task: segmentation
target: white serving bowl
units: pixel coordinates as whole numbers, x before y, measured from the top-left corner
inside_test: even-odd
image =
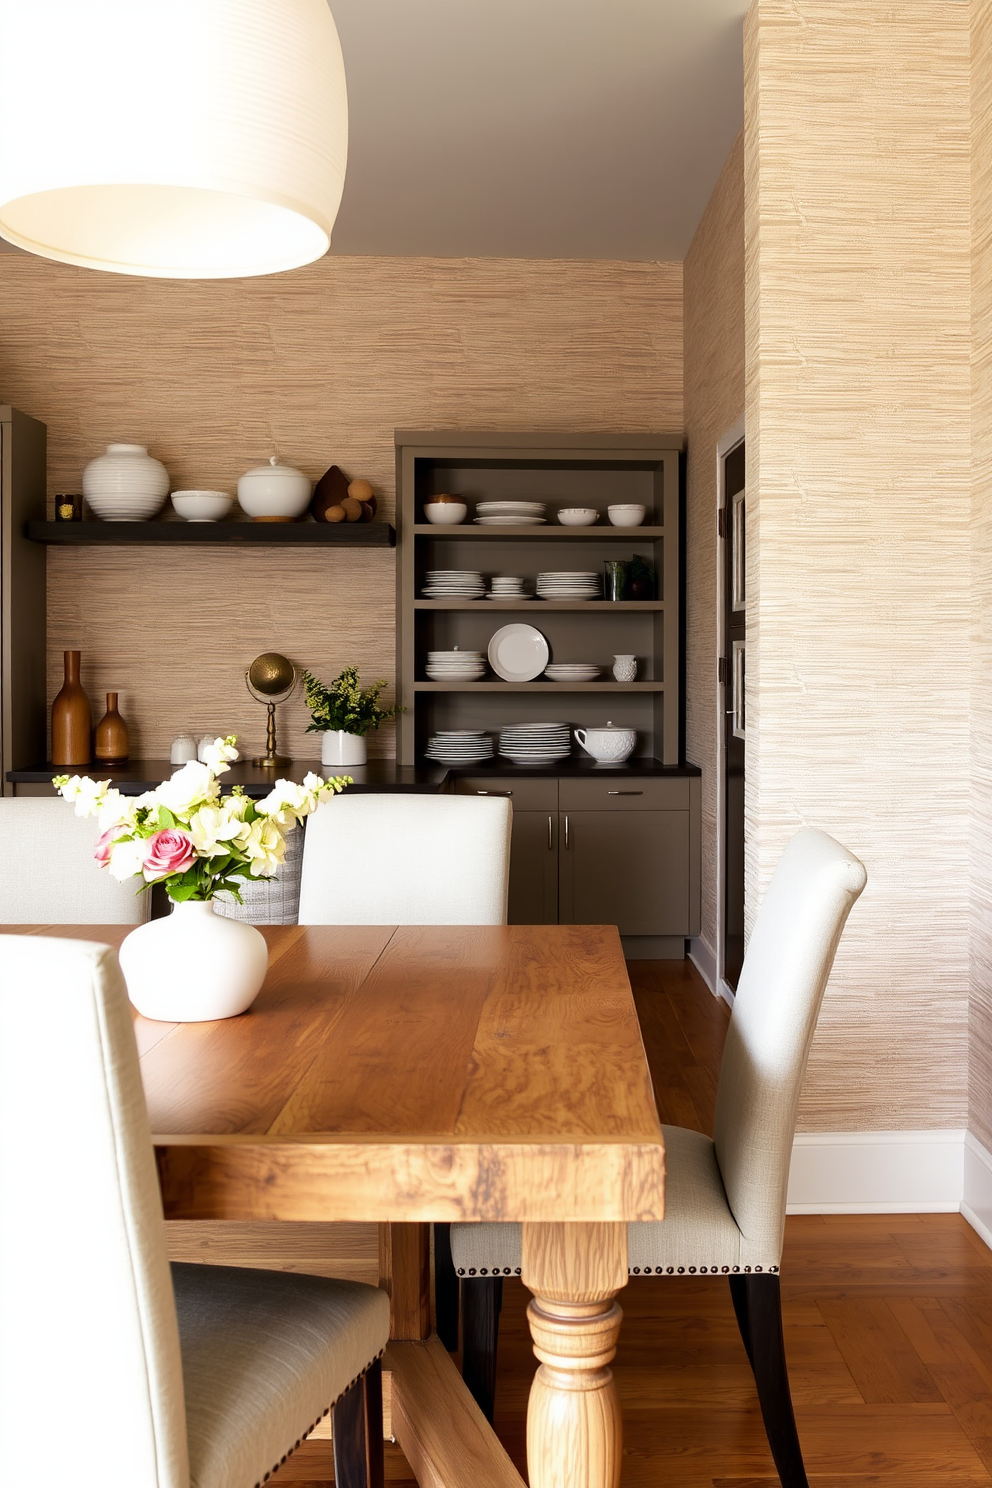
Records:
[[[238,500],[243,510],[254,519],[268,518],[289,521],[302,516],[309,504],[312,492],[312,483],[303,473],[291,467],[279,465],[274,455],[268,465],[253,468],[240,477],[238,483]]]
[[[624,527],[636,527],[643,523],[646,512],[646,506],[637,504],[618,504],[608,506],[608,513],[610,521],[613,525]]]
[[[82,480],[84,497],[99,519],[114,521],[144,521],[155,517],[165,502],[169,488],[169,476],[163,464],[148,455],[146,447],[130,444],[112,444],[107,446],[106,453],[92,460],[84,469]]]
[[[428,522],[437,525],[457,525],[463,522],[467,516],[468,508],[466,503],[458,502],[430,502],[425,504],[424,509]]]
[[[233,497],[228,493],[209,490],[186,490],[173,492],[171,496],[172,505],[179,516],[190,522],[214,522],[226,516],[233,503]]]
[[[558,513],[558,520],[562,525],[573,526],[585,526],[592,525],[597,521],[599,513],[596,509],[580,508],[572,508],[568,509],[560,509]]]

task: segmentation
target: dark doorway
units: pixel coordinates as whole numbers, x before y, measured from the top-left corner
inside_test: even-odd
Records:
[[[724,537],[722,594],[724,647],[721,662],[724,738],[723,795],[724,799],[723,906],[723,965],[719,972],[730,989],[735,992],[744,956],[744,847],[745,725],[744,702],[745,658],[745,449],[743,440],[723,457],[724,474],[721,530]]]

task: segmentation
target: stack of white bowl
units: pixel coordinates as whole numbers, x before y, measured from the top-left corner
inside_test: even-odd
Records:
[[[485,583],[480,572],[471,571],[430,570],[426,572],[423,597],[430,598],[460,598],[479,599],[485,594]]]
[[[570,571],[541,572],[537,576],[536,587],[537,597],[547,600],[590,600],[600,598],[600,575],[596,572]]]
[[[601,669],[598,665],[581,663],[566,664],[562,663],[549,663],[545,670],[546,677],[551,681],[565,683],[589,682],[598,679],[601,673]]]
[[[568,723],[524,723],[503,726],[499,734],[499,754],[517,763],[533,764],[552,763],[568,757],[571,751],[571,731]]]
[[[430,738],[425,754],[428,759],[445,764],[463,764],[478,763],[493,757],[493,741],[489,735],[479,730],[443,730]]]
[[[533,597],[523,591],[523,578],[514,576],[493,576],[491,580],[491,588],[486,597],[491,600],[501,600],[512,601],[529,599]]]
[[[482,653],[478,651],[463,651],[458,648],[446,651],[429,651],[425,670],[430,680],[447,681],[476,681],[485,675],[485,663]]]
[[[508,526],[517,525],[537,525],[545,523],[546,503],[529,501],[486,501],[477,503],[475,522],[482,525]]]

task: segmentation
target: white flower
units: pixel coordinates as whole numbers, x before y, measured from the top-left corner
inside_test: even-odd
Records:
[[[251,824],[246,841],[241,846],[257,876],[272,876],[284,859],[285,847],[283,832],[274,820],[262,817]]]
[[[145,840],[140,838],[116,843],[111,850],[108,866],[112,876],[121,882],[141,872],[147,846]]]
[[[314,809],[316,802],[309,791],[305,787],[284,779],[279,779],[266,797],[257,803],[257,809],[260,814],[284,827],[291,827]]]
[[[204,856],[222,855],[229,851],[232,845],[247,829],[238,815],[228,810],[228,802],[221,806],[205,805],[196,810],[190,818],[189,831],[197,851]]]
[[[219,795],[219,787],[213,773],[206,764],[198,761],[190,761],[174,773],[170,780],[163,782],[153,793],[154,803],[163,805],[177,817],[185,818],[200,805],[213,803]]]
[[[98,809],[98,820],[101,831],[105,831],[112,827],[132,826],[134,822],[134,808],[132,799],[123,796],[117,789],[109,789],[103,798]]]
[[[77,775],[70,778],[61,788],[61,793],[66,800],[75,801],[75,814],[82,818],[96,816],[111,789],[107,781],[95,781],[88,777],[81,777]]]
[[[224,739],[217,737],[212,745],[207,746],[203,749],[202,758],[216,776],[230,769],[229,762],[238,759],[238,751],[234,746],[236,742],[236,736],[232,735]]]

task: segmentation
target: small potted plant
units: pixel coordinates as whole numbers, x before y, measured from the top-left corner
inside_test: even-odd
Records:
[[[323,684],[309,671],[303,672],[305,699],[312,718],[307,731],[322,734],[321,763],[354,766],[366,764],[367,759],[366,736],[397,715],[398,707],[379,708],[379,698],[386,683],[383,678],[365,690],[361,688],[357,667],[346,667],[330,685]]]

